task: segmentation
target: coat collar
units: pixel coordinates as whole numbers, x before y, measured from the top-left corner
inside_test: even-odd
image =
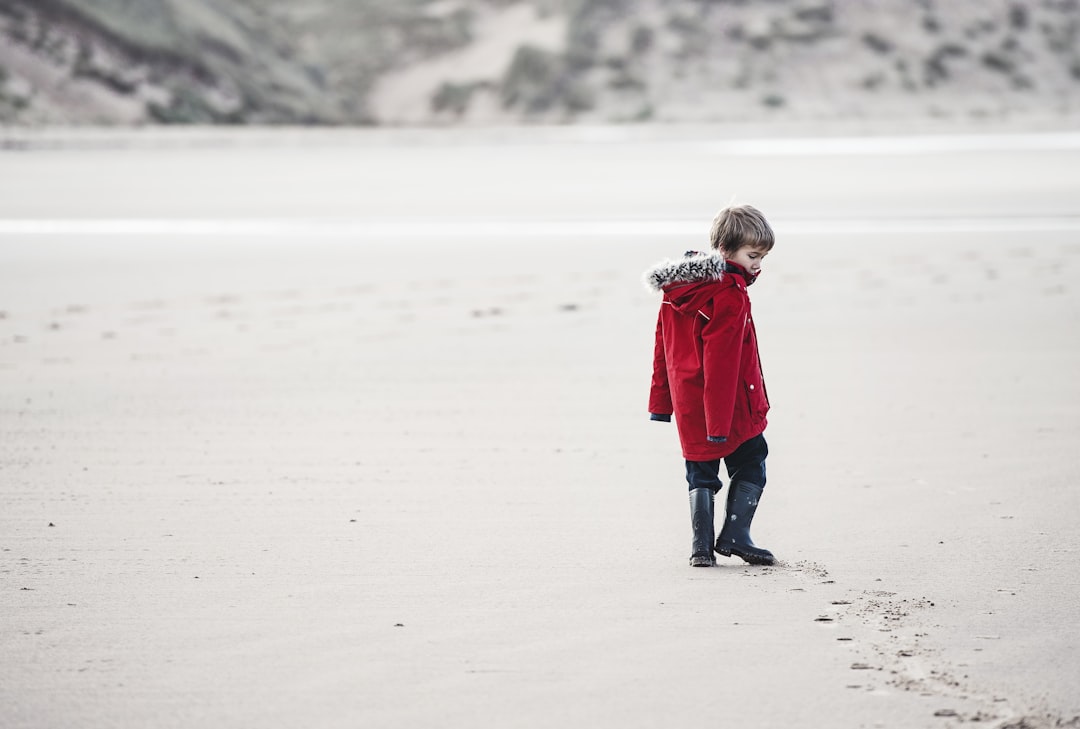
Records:
[[[724,272],[736,274],[743,278],[747,286],[752,284],[757,280],[757,275],[753,274],[738,264],[731,261],[725,260],[724,263]]]

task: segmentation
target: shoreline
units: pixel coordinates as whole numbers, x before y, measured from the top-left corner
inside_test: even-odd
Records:
[[[310,127],[281,125],[267,126],[24,126],[0,125],[0,151],[56,149],[106,149],[207,148],[343,145],[360,147],[372,145],[411,146],[462,144],[490,145],[532,143],[569,144],[597,144],[639,142],[769,139],[947,135],[1075,133],[1080,129],[1080,115],[1029,114],[1005,119],[981,118],[957,119],[912,118],[853,119],[695,123],[590,124],[489,126],[332,126]]]

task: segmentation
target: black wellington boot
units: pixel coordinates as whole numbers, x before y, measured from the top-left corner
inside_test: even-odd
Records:
[[[731,485],[729,492],[727,506],[727,516],[715,547],[716,552],[724,556],[736,555],[751,564],[762,565],[773,565],[776,561],[772,553],[766,549],[755,546],[750,537],[750,527],[763,489],[755,484],[744,482],[739,482]]]
[[[696,567],[710,567],[716,564],[712,548],[714,536],[714,492],[708,488],[698,488],[690,491],[689,496],[693,534],[692,553],[690,560],[690,565]]]

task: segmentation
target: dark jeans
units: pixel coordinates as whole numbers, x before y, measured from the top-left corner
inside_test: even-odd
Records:
[[[763,435],[759,435],[739,445],[735,451],[724,458],[710,461],[686,461],[686,477],[690,490],[701,488],[710,488],[715,494],[723,487],[718,473],[722,459],[731,482],[748,482],[764,488],[766,481],[766,472],[765,461],[768,454],[768,448]]]

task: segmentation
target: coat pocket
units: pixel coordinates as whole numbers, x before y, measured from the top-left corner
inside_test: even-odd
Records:
[[[743,381],[744,394],[746,399],[748,412],[751,422],[756,424],[764,420],[769,409],[769,404],[763,383],[759,382],[749,382]]]

